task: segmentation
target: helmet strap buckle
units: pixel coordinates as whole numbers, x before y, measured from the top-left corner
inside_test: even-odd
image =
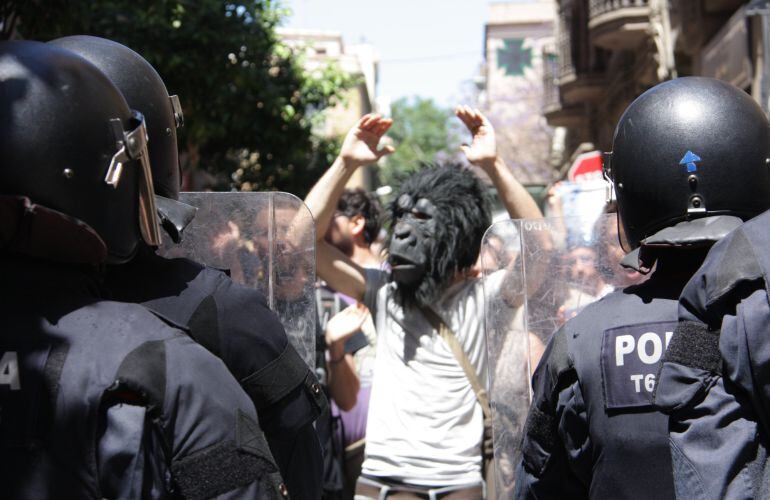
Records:
[[[170,95],[169,100],[171,104],[172,110],[176,125],[176,128],[180,128],[184,126],[184,117],[182,108],[179,100],[178,95]]]
[[[605,194],[605,203],[610,203],[614,198],[613,194],[614,188],[614,184],[612,178],[612,171],[611,166],[612,152],[603,152],[602,175],[603,178],[606,183]]]
[[[114,119],[110,120],[116,139],[118,150],[112,158],[105,177],[105,182],[114,188],[117,188],[122,174],[124,164],[129,161],[139,159],[146,154],[148,138],[144,117],[139,112],[133,112],[131,120],[138,124],[131,130],[127,132],[123,129],[122,122],[118,119]]]

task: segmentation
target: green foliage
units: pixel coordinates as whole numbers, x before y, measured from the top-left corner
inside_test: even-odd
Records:
[[[394,122],[388,134],[393,141],[396,152],[386,158],[380,171],[381,184],[397,185],[400,178],[418,169],[421,163],[456,159],[459,143],[458,125],[451,110],[439,107],[430,99],[415,97],[411,99],[401,98],[391,104],[391,116]]]
[[[302,69],[300,58],[276,39],[275,28],[287,13],[275,0],[253,0],[234,3],[223,0],[19,0],[0,2],[0,15],[13,11],[17,14],[17,36],[29,39],[47,40],[71,34],[90,34],[109,38],[129,46],[144,56],[161,74],[170,93],[179,95],[185,114],[185,127],[180,131],[179,144],[185,168],[204,168],[222,181],[220,188],[239,188],[252,190],[279,189],[303,195],[329,164],[329,151],[335,143],[312,136],[313,116],[334,103],[356,82],[333,65],[310,74]]]

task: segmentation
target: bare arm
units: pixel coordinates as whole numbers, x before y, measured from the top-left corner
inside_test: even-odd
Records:
[[[392,148],[388,146],[378,149],[380,139],[390,127],[393,122],[389,119],[385,119],[377,115],[368,114],[361,118],[357,124],[349,131],[344,140],[339,155],[332,165],[313,187],[305,199],[305,203],[315,218],[317,240],[323,239],[336,209],[337,204],[346,184],[357,168],[367,164],[374,163],[384,156],[392,152]]]
[[[379,141],[392,124],[391,120],[382,118],[378,115],[365,115],[347,134],[338,157],[317,183],[313,187],[305,199],[305,203],[315,218],[317,247],[316,260],[318,276],[327,282],[332,289],[348,295],[358,300],[362,300],[365,292],[365,275],[363,269],[334,247],[326,242],[324,238],[345,185],[358,167],[378,161],[382,156],[392,153],[393,149],[388,146],[378,149]]]
[[[354,262],[334,246],[322,239],[317,241],[316,252],[316,271],[319,277],[325,281],[329,287],[336,291],[347,295],[359,301],[363,300],[366,288],[365,270]]]
[[[325,337],[329,354],[329,376],[328,383],[331,395],[339,407],[343,410],[348,411],[354,407],[357,401],[357,395],[360,388],[360,381],[356,372],[355,363],[352,355],[345,353],[345,341],[360,330],[368,314],[368,309],[360,303],[343,310],[330,319],[325,331]]]
[[[543,218],[542,213],[534,200],[497,154],[495,132],[489,121],[477,110],[473,110],[467,106],[460,106],[455,110],[455,114],[466,126],[472,135],[472,141],[470,145],[462,145],[462,149],[471,164],[478,166],[490,177],[499,195],[502,202],[511,218],[518,219]]]
[[[461,148],[470,162],[485,171],[492,181],[504,206],[512,219],[541,219],[543,215],[535,201],[497,154],[495,132],[490,122],[477,110],[473,110],[467,106],[460,106],[455,111],[456,115],[466,126],[472,135],[472,141],[470,145],[463,145]],[[540,287],[546,275],[548,265],[543,261],[538,261],[537,265],[530,267],[526,276],[525,292],[532,293]],[[539,250],[547,252],[552,248],[553,244],[549,234],[545,231],[538,231],[537,234]]]
[[[352,354],[347,354],[343,351],[339,359],[331,357],[329,363],[328,383],[331,396],[339,408],[345,411],[349,411],[356,405],[358,392],[360,388],[360,381],[355,370],[355,362]]]

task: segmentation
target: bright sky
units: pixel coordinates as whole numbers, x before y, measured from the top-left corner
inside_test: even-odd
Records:
[[[374,45],[380,56],[379,94],[394,100],[400,97],[417,95],[432,98],[443,106],[457,105],[463,93],[461,87],[468,84],[477,75],[483,59],[483,35],[489,0],[282,0],[282,4],[291,8],[295,14],[283,24],[290,28],[336,31],[342,33],[344,44],[365,42]]]

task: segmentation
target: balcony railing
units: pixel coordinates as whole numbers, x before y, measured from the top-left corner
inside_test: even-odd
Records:
[[[543,52],[543,58],[544,70],[543,74],[544,96],[544,108],[546,112],[556,109],[561,107],[559,90],[560,68],[558,58],[556,54],[549,52]]]
[[[590,0],[589,5],[589,15],[591,19],[601,15],[622,9],[640,7],[649,7],[649,0]]]
[[[639,46],[645,38],[649,37],[649,17],[650,13],[649,0],[590,0],[589,7],[589,20],[588,24],[591,42],[595,46],[610,50],[632,50]]]

